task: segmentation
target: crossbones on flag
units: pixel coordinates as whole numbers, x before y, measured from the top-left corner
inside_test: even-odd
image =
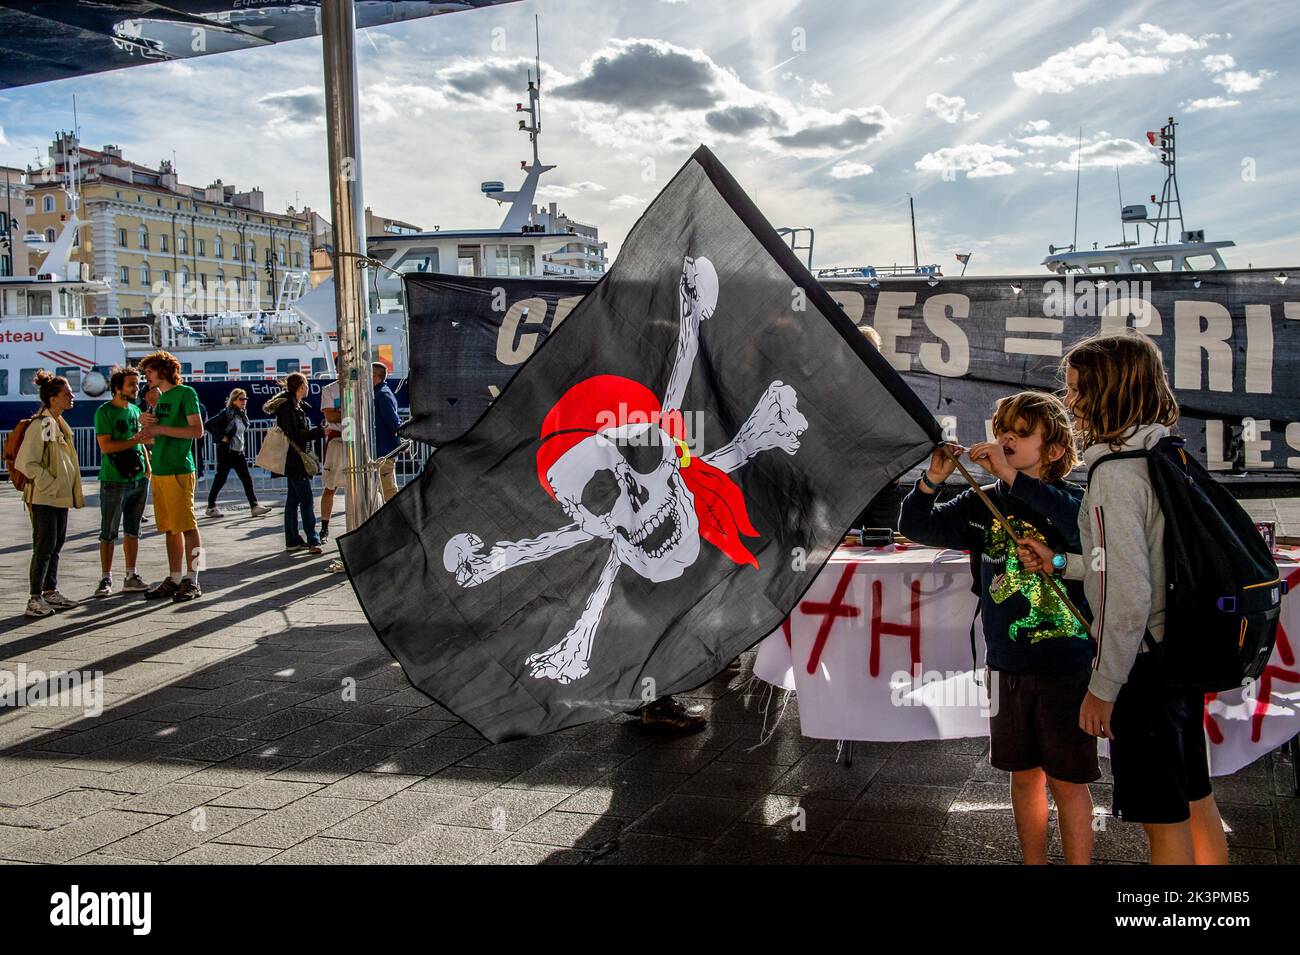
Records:
[[[941,437],[935,420],[800,263],[710,151],[701,146],[635,224],[610,272],[548,337],[469,432],[435,452],[425,471],[359,529],[339,540],[342,556],[367,618],[415,685],[494,741],[546,733],[635,708],[650,699],[700,686],[782,622],[873,495],[929,453]]]

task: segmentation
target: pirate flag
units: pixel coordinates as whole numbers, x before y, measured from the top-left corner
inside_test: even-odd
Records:
[[[415,685],[494,741],[546,733],[635,708],[650,699],[700,686],[780,623],[812,582],[856,516],[877,492],[931,451],[940,438],[936,421],[816,282],[709,150],[701,146],[636,223],[611,271],[546,339],[467,434],[437,450],[423,473],[360,528],[339,540],[344,563],[369,621]],[[407,276],[408,302],[419,311],[419,276]]]

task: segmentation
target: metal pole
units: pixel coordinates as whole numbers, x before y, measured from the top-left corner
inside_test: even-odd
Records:
[[[354,10],[352,0],[322,0],[321,19],[331,205],[335,257],[334,266],[340,389],[344,447],[347,460],[346,529],[355,530],[374,512],[378,475],[370,469],[373,425],[373,390],[371,381],[366,276],[355,257],[366,254],[361,173]]]
[[[914,271],[919,271],[919,258],[917,246],[913,198],[909,195],[909,207],[911,222],[912,240],[914,256]]]

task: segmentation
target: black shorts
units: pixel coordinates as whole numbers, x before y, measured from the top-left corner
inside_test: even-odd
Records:
[[[1152,824],[1180,823],[1190,819],[1189,804],[1212,794],[1204,729],[1204,693],[1168,689],[1159,678],[1157,658],[1151,653],[1140,653],[1117,699],[1111,716],[1111,758],[1114,781],[1112,813],[1125,821]]]
[[[989,676],[990,705],[991,765],[1004,771],[1013,772],[1042,768],[1047,775],[1062,782],[1087,783],[1100,779],[1097,740],[1079,728],[1079,711],[1088,686],[1091,670],[1085,669],[1057,674],[1022,674],[991,670]]]

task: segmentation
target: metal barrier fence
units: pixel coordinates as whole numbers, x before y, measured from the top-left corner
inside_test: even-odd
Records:
[[[245,454],[248,459],[255,489],[269,492],[286,489],[284,479],[252,465],[267,433],[275,423],[268,419],[253,420],[245,433]],[[73,427],[74,444],[81,466],[83,477],[97,475],[100,465],[100,453],[93,426]],[[420,474],[433,448],[412,441],[409,452],[396,458],[396,479],[400,487]],[[206,432],[196,448],[196,461],[200,481],[209,480],[215,476],[216,464],[216,449],[213,436]],[[232,490],[242,497],[242,490],[237,476],[231,476],[223,490],[223,497]],[[313,449],[323,461],[323,441],[313,444]],[[322,487],[322,477],[318,474],[312,482],[318,492]],[[11,432],[0,429],[0,446]],[[7,480],[7,472],[0,462],[0,474]],[[400,413],[410,409],[401,409]]]

